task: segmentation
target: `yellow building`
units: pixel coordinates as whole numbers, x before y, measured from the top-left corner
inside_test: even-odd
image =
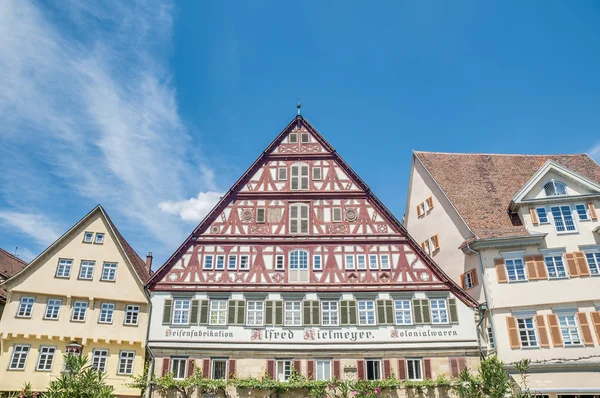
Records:
[[[149,277],[151,254],[145,263],[127,243],[101,206],[97,206],[20,272],[0,285],[8,291],[4,315],[0,321],[0,391],[17,391],[28,381],[35,390],[44,390],[50,381],[59,376],[63,368],[63,358],[68,351],[88,356],[92,365],[107,372],[107,382],[115,387],[115,394],[119,396],[139,396],[139,390],[127,387],[131,376],[143,370],[149,308],[149,300],[143,286]]]

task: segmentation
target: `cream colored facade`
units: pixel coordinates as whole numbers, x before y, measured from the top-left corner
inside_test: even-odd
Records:
[[[144,273],[140,271],[143,263],[139,257],[131,259],[135,254],[118,233],[102,208],[98,206],[24,269],[2,286],[9,292],[4,315],[0,321],[1,341],[0,366],[0,391],[16,391],[26,382],[31,382],[34,390],[44,390],[50,381],[60,375],[67,346],[89,357],[90,363],[96,360],[107,374],[107,382],[115,387],[115,395],[139,396],[139,391],[126,386],[132,374],[140,373],[144,367],[145,345],[148,322],[149,302],[144,290]],[[85,313],[78,319],[78,309],[87,305]],[[70,263],[70,272],[62,266]],[[93,268],[86,267],[93,263]]]
[[[490,354],[496,353],[513,373],[515,362],[528,357],[532,362],[529,387],[541,394],[552,396],[600,396],[600,273],[595,258],[600,259],[600,229],[600,190],[599,181],[590,181],[558,164],[547,162],[515,196],[512,203],[502,204],[515,212],[530,234],[526,236],[478,239],[418,157],[413,155],[405,224],[410,234],[420,243],[437,234],[440,248],[431,255],[451,278],[464,285],[464,275],[473,269],[477,277],[474,286],[465,290],[487,308],[486,315],[479,330],[483,348]],[[568,206],[575,230],[559,232],[550,207]],[[567,194],[550,197],[545,194],[544,184],[553,180],[567,184]],[[512,280],[506,272],[514,264],[513,260],[522,261],[524,274],[520,280]],[[434,205],[421,216],[417,214],[417,205],[431,196]],[[545,207],[548,221],[542,223],[535,208]],[[575,205],[583,205],[587,215],[579,218]],[[556,270],[556,277],[552,277],[554,266],[562,264],[564,272]],[[533,343],[523,336],[528,334]],[[529,333],[526,322],[530,322]]]

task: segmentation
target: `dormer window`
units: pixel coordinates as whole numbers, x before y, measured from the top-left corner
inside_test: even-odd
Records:
[[[563,182],[552,179],[552,180],[548,181],[544,186],[544,191],[545,189],[546,196],[550,196],[567,195],[567,186]]]

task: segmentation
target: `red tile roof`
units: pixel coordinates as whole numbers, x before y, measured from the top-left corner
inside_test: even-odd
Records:
[[[0,248],[0,274],[2,277],[7,279],[17,273],[28,264],[26,262],[11,254]],[[6,291],[0,287],[0,300],[6,298]]]
[[[518,217],[510,217],[507,211],[512,198],[533,176],[547,160],[551,160],[596,183],[600,183],[600,166],[586,154],[564,155],[518,155],[496,154],[471,154],[424,152],[415,151],[415,155],[433,177],[478,239],[498,237],[521,236],[529,234]]]

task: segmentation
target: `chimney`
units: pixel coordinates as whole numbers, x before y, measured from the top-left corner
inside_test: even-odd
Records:
[[[152,252],[148,252],[146,258],[146,265],[149,271],[151,271],[152,261],[153,259]]]

